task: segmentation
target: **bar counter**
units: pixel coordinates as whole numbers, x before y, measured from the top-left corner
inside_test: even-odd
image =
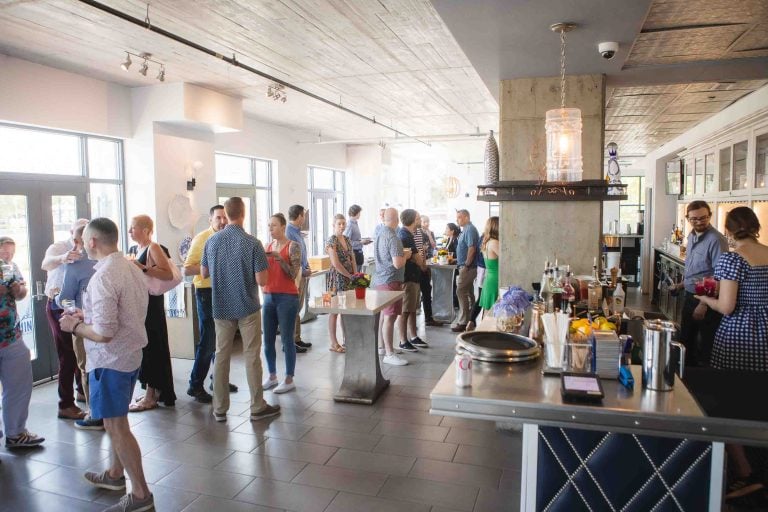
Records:
[[[630,367],[636,384],[633,390],[626,389],[617,380],[601,379],[605,396],[601,403],[594,405],[564,402],[561,396],[559,376],[542,375],[542,357],[532,361],[510,364],[473,361],[471,388],[460,388],[455,385],[456,363],[451,364],[431,392],[431,414],[523,424],[523,450],[521,464],[521,510],[666,510],[721,511],[724,479],[724,442],[768,447],[768,422],[742,420],[708,416],[692,394],[677,377],[673,391],[661,392],[642,389],[641,366]],[[487,318],[477,327],[482,330],[493,330]]]

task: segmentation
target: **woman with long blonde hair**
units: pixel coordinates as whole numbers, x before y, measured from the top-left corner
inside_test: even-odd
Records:
[[[489,310],[496,302],[498,295],[499,281],[498,283],[499,269],[499,216],[492,216],[487,220],[483,234],[483,238],[481,249],[485,262],[486,270],[479,303],[484,310]]]

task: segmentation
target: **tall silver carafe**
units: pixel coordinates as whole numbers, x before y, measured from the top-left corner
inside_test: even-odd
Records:
[[[642,382],[643,388],[658,391],[669,391],[673,390],[675,371],[671,355],[673,347],[680,349],[679,374],[682,379],[686,350],[682,344],[672,341],[672,337],[676,330],[674,323],[665,321],[646,321],[644,325],[644,336]]]

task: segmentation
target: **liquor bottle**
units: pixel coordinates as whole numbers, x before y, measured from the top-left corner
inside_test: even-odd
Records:
[[[551,274],[551,270],[547,269],[542,276],[541,283],[541,289],[540,294],[543,300],[545,307],[545,312],[553,312],[552,295]]]
[[[588,309],[590,313],[596,313],[601,306],[602,294],[602,285],[598,273],[597,267],[596,263],[593,267],[592,280],[588,286]]]
[[[570,315],[574,314],[575,312],[576,291],[572,284],[572,276],[570,271],[568,271],[565,278],[564,283],[563,281],[562,298],[563,304],[568,304],[563,310]]]
[[[623,313],[625,305],[625,293],[621,281],[621,275],[619,271],[619,277],[613,295],[613,312],[620,315]]]

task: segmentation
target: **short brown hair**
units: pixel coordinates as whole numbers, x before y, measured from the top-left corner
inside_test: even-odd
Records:
[[[354,204],[350,206],[348,210],[348,214],[351,216],[355,216],[359,214],[362,210],[362,209],[359,205],[355,204]]]
[[[712,212],[710,205],[706,201],[700,200],[695,200],[688,204],[686,208],[686,216],[691,211],[706,208],[710,216]]]
[[[761,226],[758,219],[753,210],[748,207],[742,206],[733,209],[726,215],[725,224],[726,229],[734,239],[739,240],[749,238],[758,239]]]
[[[245,205],[241,197],[232,197],[226,200],[224,204],[225,213],[229,219],[239,219],[244,217],[245,211]]]
[[[277,218],[281,226],[286,226],[287,222],[285,217],[285,215],[279,212],[272,215],[272,218]]]
[[[401,223],[405,226],[409,226],[413,225],[416,220],[417,211],[413,209],[406,209],[401,212],[400,217]]]

